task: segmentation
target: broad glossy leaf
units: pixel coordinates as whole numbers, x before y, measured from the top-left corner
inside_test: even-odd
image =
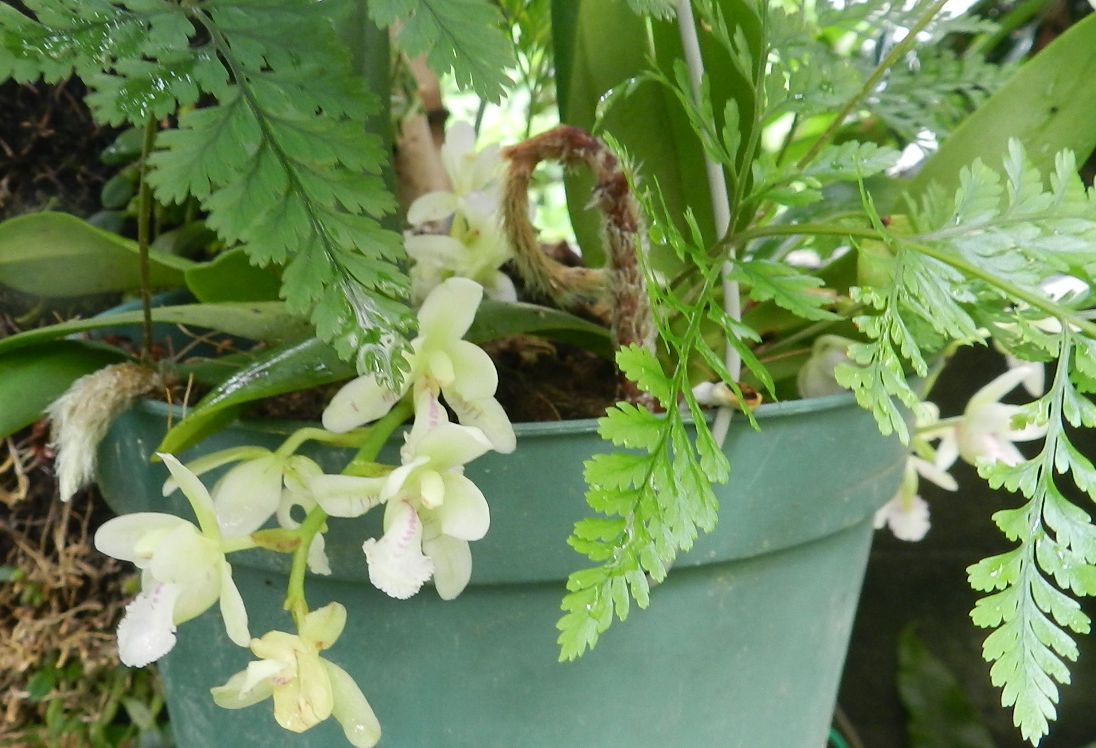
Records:
[[[6,436],[36,421],[47,406],[63,393],[78,378],[121,360],[125,357],[120,351],[103,346],[76,341],[53,341],[31,349],[14,351],[0,356],[0,437]]]
[[[223,253],[209,262],[194,266],[186,271],[185,278],[187,287],[200,302],[232,302],[273,301],[278,299],[282,274],[273,266],[261,268],[251,264],[244,249],[238,248]]]
[[[70,297],[136,289],[140,286],[137,243],[97,228],[71,215],[52,212],[39,212],[25,215],[0,223],[0,284],[27,294],[53,298]],[[158,288],[183,286],[184,271],[194,263],[179,257],[153,252],[151,256],[151,283]]]
[[[178,324],[216,330],[231,335],[254,340],[278,341],[301,336],[309,329],[306,323],[291,313],[279,302],[254,302],[250,303],[194,304],[156,308],[152,310],[153,322]],[[141,324],[144,313],[136,310],[67,322],[23,332],[0,341],[0,354],[87,331]]]
[[[561,121],[593,131],[600,102],[610,92],[621,89],[649,68],[649,47],[645,20],[635,15],[625,3],[600,0],[553,0],[553,37],[557,67],[556,81]],[[604,129],[619,139],[641,166],[644,174],[657,179],[671,209],[680,214],[689,204],[710,236],[714,234],[701,147],[671,91],[649,82],[618,96],[603,120]],[[589,265],[601,264],[604,257],[600,236],[600,219],[595,211],[587,209],[594,180],[583,171],[567,176],[568,203],[574,230]]]
[[[1010,137],[1020,140],[1033,164],[1043,173],[1053,172],[1055,155],[1064,148],[1072,149],[1082,163],[1096,147],[1096,129],[1092,125],[1096,104],[1096,86],[1092,86],[1092,74],[1096,69],[1096,15],[1091,15],[1074,25],[1018,70],[1012,78],[962,123],[927,162],[911,183],[908,194],[917,199],[932,182],[939,183],[949,195],[959,186],[959,170],[977,158],[996,166],[1007,152]]]
[[[276,347],[256,358],[253,363],[242,368],[215,388],[181,421],[166,434],[158,450],[170,453],[179,453],[194,444],[217,427],[228,423],[242,406],[266,398],[320,386],[354,377],[356,372],[352,364],[341,360],[335,351],[327,344],[315,338],[305,340]]]
[[[633,85],[635,79],[649,69],[652,53],[665,74],[672,79],[672,61],[682,56],[676,23],[636,18],[625,3],[600,0],[555,0],[553,7],[553,34],[557,67],[557,90],[562,121],[592,130],[603,108],[602,129],[618,140],[638,165],[642,177],[657,181],[672,216],[683,216],[686,206],[693,210],[705,241],[710,243],[716,237],[702,148],[674,94],[658,84]],[[728,99],[735,99],[743,122],[751,122],[754,103],[752,87],[730,63],[725,51],[701,26],[701,44],[707,70],[720,71],[710,79],[713,110],[721,114]],[[584,253],[595,265],[601,257],[598,217],[587,209],[592,181],[584,175],[569,176],[567,185],[571,218]],[[718,4],[730,24],[742,22],[744,34],[752,49],[760,49],[760,27],[749,3],[738,0],[719,0]],[[603,104],[607,96],[614,100],[608,108]],[[741,133],[741,142],[748,140],[748,133]]]

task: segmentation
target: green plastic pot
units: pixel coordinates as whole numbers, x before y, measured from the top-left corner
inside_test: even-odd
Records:
[[[843,396],[760,407],[761,433],[754,433],[742,418],[734,422],[726,447],[732,466],[731,483],[718,489],[722,509],[719,527],[680,558],[666,581],[652,591],[651,607],[615,624],[593,651],[575,663],[559,664],[555,627],[566,576],[585,562],[565,544],[573,523],[589,513],[583,498],[582,462],[605,446],[595,433],[595,421],[518,425],[518,450],[512,455],[487,454],[466,469],[491,504],[492,526],[486,539],[473,544],[473,581],[457,600],[443,603],[429,587],[409,601],[392,600],[369,585],[361,541],[379,530],[379,513],[364,520],[332,520],[327,547],[334,575],[310,578],[307,588],[312,608],[336,599],[348,609],[348,628],[328,655],[356,678],[383,723],[383,747],[746,746],[753,748],[818,748],[826,739],[872,534],[872,515],[896,490],[907,454],[897,440],[881,438],[872,418]],[[274,722],[269,702],[235,712],[215,707],[207,691],[247,665],[250,653],[230,643],[215,609],[179,628],[177,647],[160,663],[172,726],[179,746],[344,745],[341,731],[333,719],[299,736],[284,732]],[[160,496],[166,468],[147,462],[164,433],[170,411],[162,404],[145,403],[118,419],[99,450],[99,483],[115,512],[166,511],[190,517],[184,498]],[[248,608],[253,636],[292,626],[283,610],[286,558],[250,550],[232,557],[235,577]],[[291,427],[242,423],[210,438],[182,459],[243,443],[275,446]],[[309,453],[330,471],[340,470],[350,453],[333,450]],[[382,459],[397,460],[394,442]]]

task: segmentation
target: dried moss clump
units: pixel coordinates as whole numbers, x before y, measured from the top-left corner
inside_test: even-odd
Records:
[[[0,715],[0,745],[106,746],[134,744],[140,732],[157,731],[156,720],[163,704],[153,674],[125,669],[117,660],[114,631],[135,580],[119,563],[96,552],[92,542],[95,528],[107,517],[96,494],[82,493],[67,505],[57,501],[44,428],[40,426],[0,443],[0,693],[7,694]]]

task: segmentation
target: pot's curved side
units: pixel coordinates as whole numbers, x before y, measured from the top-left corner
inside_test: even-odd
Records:
[[[781,746],[813,748],[824,744],[871,537],[871,515],[895,491],[906,456],[900,444],[879,438],[871,417],[840,398],[809,408],[761,411],[762,434],[754,434],[742,420],[727,441],[733,468],[731,485],[721,492],[721,526],[680,560],[667,581],[653,590],[651,607],[616,625],[593,652],[575,664],[556,663],[555,628],[565,577],[583,561],[564,544],[573,522],[587,513],[581,490],[581,461],[601,446],[589,428],[519,427],[519,449],[513,456],[488,456],[467,470],[492,504],[493,526],[487,539],[473,545],[474,581],[458,600],[443,603],[429,588],[410,601],[395,601],[348,577],[365,576],[360,523],[333,523],[332,564],[343,578],[312,578],[308,598],[314,607],[336,599],[348,608],[349,627],[330,655],[358,680],[383,723],[386,746]],[[180,746],[209,745],[211,735],[239,745],[340,745],[342,738],[335,723],[322,725],[299,737],[282,732],[272,721],[269,704],[234,713],[214,707],[206,691],[246,665],[248,653],[229,643],[215,610],[181,627],[177,646],[162,664],[172,720]],[[163,412],[148,408],[127,413],[113,428],[100,452],[101,488],[117,511],[183,509],[179,501],[159,498],[162,467],[142,476],[136,468],[163,434]],[[236,578],[249,608],[253,635],[290,626],[281,606],[285,580],[276,568],[233,558]],[[270,444],[278,438],[233,429],[209,440],[202,450],[222,448],[242,440]],[[321,458],[335,471],[345,455]]]

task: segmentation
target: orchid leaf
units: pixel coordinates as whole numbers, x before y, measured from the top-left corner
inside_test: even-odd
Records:
[[[526,303],[485,300],[481,304],[472,326],[466,336],[469,341],[481,343],[516,335],[536,335],[557,341],[574,344],[605,357],[612,355],[608,328],[555,309]]]
[[[285,305],[279,302],[256,302],[250,303],[197,304],[153,308],[152,315],[153,322],[177,324],[216,330],[226,334],[254,340],[275,341],[301,336],[307,333],[307,325],[286,309]],[[83,320],[77,320],[29,330],[0,340],[0,353],[22,348],[88,331],[140,324],[143,319],[142,311],[127,311]]]
[[[223,425],[237,414],[240,406],[277,395],[317,387],[347,379],[356,373],[351,365],[343,361],[330,346],[315,337],[273,348],[230,376],[211,391],[166,434],[157,451],[177,453],[191,447],[212,430],[214,425]]]
[[[209,262],[197,265],[187,270],[185,276],[186,286],[200,302],[232,302],[274,301],[278,299],[281,274],[275,266],[259,267],[252,264],[241,247],[222,253]]]
[[[0,222],[0,284],[26,294],[50,298],[60,298],[139,289],[140,282],[137,244],[118,235],[96,228],[74,216],[53,212],[37,212]],[[153,287],[179,287],[183,285],[185,271],[194,265],[191,261],[161,252],[150,252],[150,279]]]
[[[166,452],[178,452],[192,445],[212,430],[211,424],[223,425],[228,409],[235,415],[243,405],[278,395],[347,380],[355,375],[354,367],[341,359],[329,345],[314,337],[303,341],[291,342],[250,357],[250,361],[232,372],[221,382],[166,435],[159,449]],[[609,351],[608,331],[604,328],[560,311],[530,304],[507,303],[488,300],[482,302],[472,326],[465,337],[468,341],[480,343],[508,336],[530,334],[582,345],[593,350]],[[215,364],[209,363],[203,371]]]
[[[121,351],[105,346],[76,341],[52,341],[31,349],[10,351],[0,355],[0,437],[5,437],[37,420],[47,406],[64,393],[75,379],[125,359]]]

